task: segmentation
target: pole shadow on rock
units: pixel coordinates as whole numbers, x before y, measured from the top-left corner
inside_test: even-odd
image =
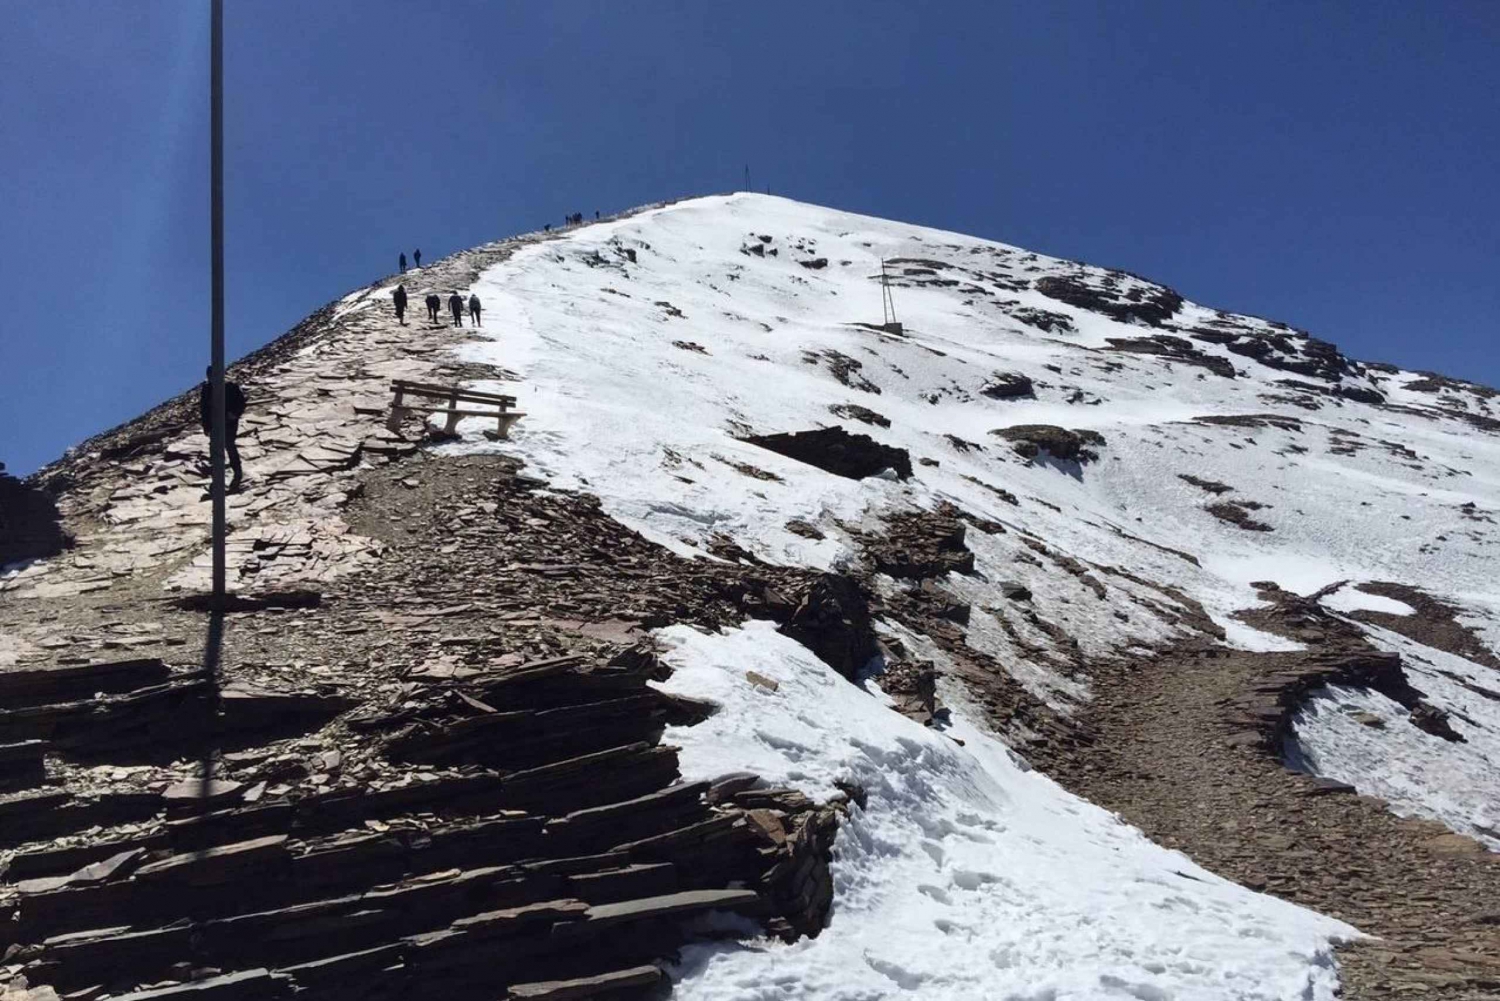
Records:
[[[213,772],[214,758],[219,745],[216,707],[219,701],[219,681],[225,613],[222,606],[210,609],[202,663],[202,678],[207,682],[206,709],[202,731],[198,797],[205,811],[214,791]]]

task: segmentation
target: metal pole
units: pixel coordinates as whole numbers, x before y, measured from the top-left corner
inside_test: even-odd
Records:
[[[226,570],[226,545],[225,450],[226,417],[224,379],[224,278],[223,221],[223,0],[211,0],[211,235],[212,298],[211,321],[211,413],[212,585],[214,610],[222,610],[225,602]]]

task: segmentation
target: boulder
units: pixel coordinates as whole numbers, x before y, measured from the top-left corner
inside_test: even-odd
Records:
[[[821,660],[845,677],[854,680],[879,650],[870,617],[868,596],[852,578],[827,572],[818,579],[787,622],[778,631],[802,644]]]
[[[984,395],[994,399],[1005,400],[1035,397],[1033,381],[1023,374],[1012,372],[995,372],[990,383],[979,391]]]
[[[901,479],[909,479],[912,474],[910,457],[906,450],[884,445],[865,435],[848,433],[841,425],[827,428],[798,432],[746,437],[742,440],[837,475],[853,479],[862,479],[890,469]]]
[[[1098,453],[1088,446],[1103,445],[1106,441],[1098,432],[1085,429],[1070,430],[1051,425],[1019,425],[1011,427],[992,430],[991,434],[1011,442],[1014,452],[1029,460],[1036,460],[1044,451],[1052,458],[1063,461],[1074,461],[1083,464],[1099,459]]]
[[[1176,313],[1183,303],[1182,297],[1172,289],[1142,281],[1121,273],[1113,273],[1103,278],[1096,278],[1092,273],[1085,272],[1072,276],[1050,276],[1037,279],[1034,284],[1035,289],[1048,297],[1075,307],[1099,313],[1123,323],[1141,323],[1158,328]],[[1120,290],[1121,276],[1132,281],[1127,291]]]

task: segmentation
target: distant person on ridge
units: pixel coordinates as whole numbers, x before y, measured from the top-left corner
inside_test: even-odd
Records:
[[[468,300],[468,311],[472,325],[477,327],[481,325],[481,304],[479,299],[476,294],[471,294]]]
[[[425,303],[428,313],[430,321],[434,324],[440,323],[439,317],[441,306],[441,298],[435,293],[429,293],[425,299]]]
[[[422,254],[419,248],[414,251],[413,259],[414,258],[414,266],[420,269],[421,265]]]
[[[393,298],[396,314],[401,325],[405,325],[404,318],[408,300],[406,291],[403,284],[398,284],[393,294]]]
[[[227,488],[227,493],[239,493],[243,476],[241,459],[237,447],[237,437],[238,423],[246,409],[246,400],[241,386],[226,379],[224,385],[225,415],[225,429],[224,448],[233,474],[231,482]],[[211,439],[213,418],[212,409],[212,365],[206,371],[207,377],[200,390],[200,415],[203,432]]]
[[[460,295],[455,291],[450,296],[448,302],[449,308],[453,318],[453,326],[458,327],[463,327],[464,301]]]
[[[407,270],[407,259],[405,253],[401,252],[399,256],[399,268],[401,273],[404,274]]]

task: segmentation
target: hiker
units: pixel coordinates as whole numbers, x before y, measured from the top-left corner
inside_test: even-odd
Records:
[[[441,298],[435,293],[429,293],[425,299],[425,303],[430,321],[434,324],[440,324],[439,316],[441,307]]]
[[[463,327],[464,301],[460,295],[455,291],[450,296],[448,302],[449,308],[453,318],[453,326],[458,327]]]
[[[544,225],[544,232],[550,232],[550,223],[548,223]]]
[[[600,218],[600,212],[596,209],[594,217],[597,222]]]
[[[481,304],[479,299],[476,294],[471,294],[468,300],[468,311],[472,325],[477,327],[481,325]]]
[[[421,266],[422,253],[419,248],[414,251],[413,259],[414,257],[414,264],[416,268],[420,268]]]
[[[401,325],[405,325],[404,316],[407,306],[407,294],[403,284],[398,284],[393,294],[393,298],[396,314]]]
[[[245,396],[240,386],[226,378],[224,383],[225,425],[224,449],[233,474],[227,493],[239,493],[243,476],[242,465],[236,442],[239,421],[246,409]],[[202,428],[205,434],[212,438],[212,365],[206,371],[207,377],[200,390],[200,413]]]
[[[399,256],[399,265],[400,273],[404,274],[407,270],[407,259],[405,253],[401,252]]]

